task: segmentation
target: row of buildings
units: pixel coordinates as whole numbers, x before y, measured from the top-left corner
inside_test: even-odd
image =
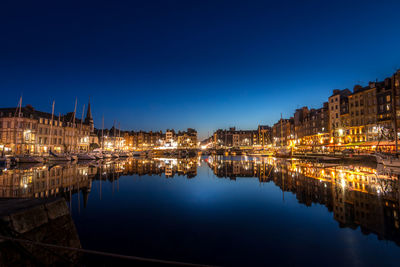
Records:
[[[154,131],[121,131],[114,128],[110,129],[100,130],[96,130],[100,141],[100,145],[106,150],[117,150],[138,151],[156,149],[198,149],[198,144],[197,131],[189,127],[186,131],[177,131],[168,129],[164,132],[160,131],[152,132]]]
[[[59,114],[57,115],[36,110],[29,104],[24,107],[20,104],[17,108],[0,108],[0,153],[11,154],[46,154],[51,150],[59,153],[66,152],[90,151],[91,144],[98,143],[98,139],[94,132],[94,124],[89,101],[86,117],[81,119],[77,118],[75,112],[71,112],[64,115]]]
[[[271,144],[272,139],[271,132],[272,134],[271,127],[265,125],[259,125],[257,130],[238,130],[234,127],[232,127],[228,130],[219,129],[204,143],[211,144],[212,148],[242,148],[254,148],[259,147],[261,148]]]
[[[52,151],[58,153],[70,153],[87,152],[97,148],[102,148],[109,151],[120,150],[131,151],[135,150],[162,149],[194,149],[198,148],[197,132],[193,129],[189,128],[185,131],[166,130],[165,132],[121,131],[114,127],[110,129],[95,129],[92,114],[90,102],[89,101],[86,117],[77,118],[76,112],[70,112],[64,115],[45,112],[36,110],[30,105],[22,107],[21,103],[18,107],[0,109],[0,154],[34,154],[45,155]]]
[[[400,121],[400,70],[382,81],[369,82],[368,86],[355,85],[352,91],[348,89],[335,89],[332,94],[320,108],[310,108],[306,106],[295,110],[294,114],[289,118],[282,118],[271,127],[267,126],[259,126],[257,130],[237,130],[233,128],[226,130],[218,129],[208,141],[214,147],[232,148],[230,147],[250,148],[285,147],[289,146],[305,150],[319,150],[343,148],[374,149],[378,146],[382,149],[389,150],[395,150],[395,137]]]
[[[307,107],[297,109],[292,117],[288,119],[282,119],[275,123],[272,128],[273,142],[274,146],[318,146],[322,147],[331,146],[339,146],[344,145],[348,147],[357,146],[373,147],[379,144],[384,144],[389,147],[395,145],[389,142],[394,140],[396,131],[400,116],[400,102],[399,98],[400,92],[399,80],[400,70],[396,73],[380,82],[369,82],[368,86],[355,85],[352,92],[348,89],[339,90],[335,89],[327,102],[323,103],[322,107],[317,109],[310,109]]]

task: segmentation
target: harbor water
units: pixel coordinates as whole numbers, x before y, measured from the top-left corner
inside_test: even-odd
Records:
[[[180,159],[170,158],[135,158],[67,164],[17,166],[10,169],[2,169],[0,176],[0,196],[3,202],[18,199],[43,199],[62,198],[66,203],[82,248],[88,250],[172,261],[222,266],[308,265],[331,266],[398,266],[400,258],[400,187],[398,171],[371,164],[347,164],[319,163],[302,160],[290,160],[266,158],[212,156]],[[82,254],[78,255],[75,264],[86,265],[118,261],[114,258]]]

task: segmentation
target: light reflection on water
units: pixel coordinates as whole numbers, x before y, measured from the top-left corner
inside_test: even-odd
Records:
[[[282,160],[270,158],[217,157],[182,159],[133,159],[81,164],[29,167],[4,171],[0,175],[0,198],[45,198],[56,195],[65,197],[69,204],[83,247],[123,254],[220,265],[263,265],[267,263],[292,264],[344,264],[357,265],[394,264],[398,256],[400,241],[399,218],[399,186],[397,170],[382,169],[366,165],[342,165]]]

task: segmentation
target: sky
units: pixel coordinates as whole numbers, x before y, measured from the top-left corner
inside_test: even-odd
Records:
[[[239,129],[255,129],[259,124],[274,124],[282,115],[289,118],[297,107],[320,108],[335,88],[352,88],[356,84],[367,85],[368,81],[385,78],[400,68],[399,1],[221,1],[100,1],[4,1],[0,2],[0,107],[16,106],[22,94],[23,105],[30,104],[39,110],[51,112],[51,104],[54,99],[56,114],[73,111],[76,97],[78,101],[78,117],[90,97],[95,126],[101,129],[103,116],[106,127],[112,127],[115,120],[123,130],[156,130],[196,128],[201,139],[218,129],[234,126]]]

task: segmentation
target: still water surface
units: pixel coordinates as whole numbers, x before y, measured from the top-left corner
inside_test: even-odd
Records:
[[[81,165],[56,166],[52,168],[36,167],[25,170],[8,170],[21,179],[21,188],[11,192],[14,196],[44,198],[53,194],[65,196],[83,248],[151,258],[225,266],[262,266],[268,264],[295,265],[398,266],[400,258],[399,199],[399,188],[398,175],[392,170],[377,170],[376,166],[319,164],[309,162],[240,157],[232,158],[210,157],[187,159],[131,159]],[[49,172],[45,185],[40,182],[41,172]]]

